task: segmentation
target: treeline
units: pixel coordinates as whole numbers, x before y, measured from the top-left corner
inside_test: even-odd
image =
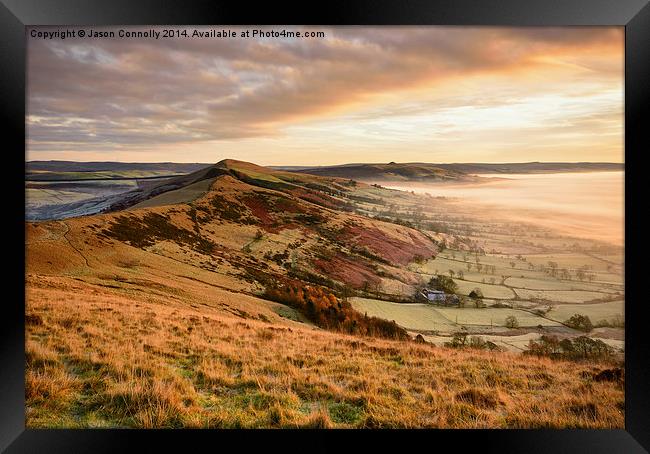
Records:
[[[605,359],[611,357],[615,352],[614,348],[602,341],[597,339],[593,339],[586,336],[582,336],[572,339],[567,338],[561,340],[556,336],[548,336],[544,335],[537,341],[530,340],[528,348],[524,353],[529,355],[544,356],[552,358],[577,360],[580,359]]]
[[[389,321],[361,314],[352,308],[349,302],[339,300],[335,295],[325,288],[289,282],[279,286],[268,286],[263,296],[267,299],[287,305],[296,309],[318,326],[329,330],[343,332],[350,334],[378,337],[402,340],[408,340],[411,338],[404,329],[400,327],[393,321]]]

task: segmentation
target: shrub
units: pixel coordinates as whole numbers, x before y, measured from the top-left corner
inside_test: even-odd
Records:
[[[467,334],[468,333],[460,331],[462,332],[458,332],[454,333],[451,341],[444,344],[444,346],[452,348],[461,348],[466,346],[467,344]]]
[[[514,329],[519,327],[519,323],[516,317],[511,315],[505,318],[505,326],[508,328]]]

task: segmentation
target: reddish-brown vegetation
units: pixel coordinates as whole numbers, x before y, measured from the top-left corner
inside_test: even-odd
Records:
[[[376,285],[380,280],[369,265],[361,260],[346,256],[340,253],[338,253],[332,257],[325,259],[315,259],[313,263],[317,270],[332,278],[350,285],[355,288],[361,289],[368,285]]]
[[[406,331],[395,323],[361,314],[354,310],[348,302],[338,300],[336,296],[327,290],[316,286],[307,286],[297,281],[286,283],[279,287],[267,288],[264,294],[266,298],[295,308],[304,313],[307,318],[320,326],[330,330],[341,331],[349,334],[353,334],[403,340],[409,340],[410,338]]]
[[[417,257],[429,257],[434,256],[437,252],[436,246],[427,238],[421,233],[414,231],[407,232],[412,241],[406,241],[392,236],[381,230],[376,227],[369,227],[352,224],[347,224],[340,233],[342,239],[366,247],[379,256],[392,263],[398,265],[405,265],[412,261]]]

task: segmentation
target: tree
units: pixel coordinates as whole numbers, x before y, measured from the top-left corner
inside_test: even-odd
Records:
[[[478,299],[482,299],[485,297],[484,296],[481,289],[477,287],[476,287],[469,293],[469,297],[475,300]]]
[[[381,281],[377,281],[377,282],[373,284],[373,290],[377,298],[379,297],[381,292],[383,289],[383,287]]]
[[[567,320],[566,325],[571,327],[585,332],[589,332],[593,329],[593,325],[588,316],[583,315],[579,314],[576,314]]]
[[[449,272],[450,277],[453,278],[455,274],[454,270],[450,269]]]
[[[433,287],[434,289],[443,291],[446,293],[453,294],[457,292],[458,286],[451,278],[443,275],[438,275],[430,279],[429,285]]]
[[[512,315],[509,316],[505,318],[505,326],[508,328],[514,329],[519,327],[519,325],[518,321],[516,317]]]
[[[350,285],[346,284],[342,287],[341,293],[342,295],[342,301],[347,302],[349,298],[349,297],[354,295],[354,291],[352,287]]]
[[[457,332],[453,334],[452,341],[450,342],[445,343],[445,346],[450,347],[456,348],[460,348],[464,347],[467,343],[467,332],[463,332],[461,331],[462,332]]]
[[[464,274],[463,270],[459,270],[457,273],[459,279],[464,279]]]
[[[567,268],[563,268],[561,271],[561,275],[562,279],[569,280],[570,278],[570,274]]]

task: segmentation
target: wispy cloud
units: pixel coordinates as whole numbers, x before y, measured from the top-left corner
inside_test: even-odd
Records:
[[[253,143],[295,150],[301,143],[362,152],[367,138],[381,151],[381,131],[386,144],[401,142],[404,147],[424,153],[443,147],[450,133],[471,152],[473,141],[490,138],[492,147],[499,147],[498,131],[511,136],[502,142],[506,147],[527,142],[523,128],[536,139],[547,129],[547,140],[560,150],[568,130],[574,143],[583,134],[587,143],[594,144],[594,135],[602,134],[602,148],[616,149],[609,134],[622,132],[623,35],[621,28],[345,27],[317,29],[326,32],[325,39],[183,39],[161,40],[90,39],[28,40],[28,150],[31,158],[59,156],[82,159],[104,152],[119,152],[133,160],[169,160],[169,156],[151,159],[152,152],[176,149],[182,161],[181,147],[197,151],[220,144],[234,153],[249,154]],[[429,135],[411,132],[415,128],[432,128]],[[473,148],[478,151],[486,145],[478,141]],[[267,151],[277,158],[280,149]],[[259,160],[267,160],[262,153],[254,155]]]

